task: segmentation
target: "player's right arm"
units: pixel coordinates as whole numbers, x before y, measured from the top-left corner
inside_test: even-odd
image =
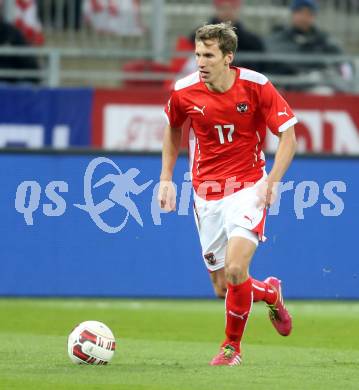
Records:
[[[166,211],[173,211],[176,207],[176,191],[172,179],[174,167],[178,156],[181,144],[182,126],[187,116],[186,112],[179,96],[179,92],[175,90],[172,94],[165,107],[165,112],[168,122],[164,132],[162,155],[162,169],[160,177],[160,183],[158,195],[158,202],[160,207]],[[176,89],[177,82],[174,88]]]
[[[180,149],[181,143],[182,131],[181,127],[176,127],[174,128],[167,124],[164,134],[162,153],[162,168],[160,178],[160,182],[158,194],[158,201],[161,208],[167,211],[173,211],[176,207],[176,192],[172,180],[174,167],[177,160]]]

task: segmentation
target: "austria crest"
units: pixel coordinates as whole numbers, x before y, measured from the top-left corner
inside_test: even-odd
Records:
[[[208,264],[211,265],[215,265],[216,263],[216,259],[213,253],[214,252],[212,252],[205,254],[204,257]]]
[[[248,111],[248,107],[249,108],[247,103],[241,102],[243,103],[237,103],[237,106],[236,107],[238,112],[242,113],[246,113]]]

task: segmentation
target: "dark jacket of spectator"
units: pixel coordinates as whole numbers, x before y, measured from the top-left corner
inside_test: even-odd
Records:
[[[316,26],[312,26],[308,31],[302,31],[292,26],[279,29],[266,39],[267,51],[271,53],[298,54],[341,54],[342,52],[341,48],[330,38],[328,34],[320,30]],[[310,70],[314,70],[324,68],[322,63],[311,62],[309,63],[275,63],[267,67],[267,72],[279,74],[296,74]]]
[[[39,69],[39,65],[37,59],[32,56],[22,56],[0,55],[0,69],[7,69],[11,70],[15,69],[24,70],[35,70]],[[27,42],[22,34],[17,28],[1,19],[0,20],[0,46],[20,46],[24,47],[29,46]],[[0,76],[0,81],[3,82],[15,83],[18,82],[27,82],[36,83],[40,81],[35,78],[27,77],[17,78]]]

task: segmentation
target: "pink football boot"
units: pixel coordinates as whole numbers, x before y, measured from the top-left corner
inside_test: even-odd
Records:
[[[240,353],[238,349],[238,346],[233,343],[228,342],[224,342],[219,353],[214,357],[210,363],[210,365],[215,366],[225,365],[232,366],[240,365],[242,361],[241,358]]]
[[[284,304],[283,299],[281,288],[281,281],[273,276],[267,278],[264,282],[270,285],[273,289],[277,291],[277,301],[271,305],[267,305],[269,309],[269,317],[273,325],[279,334],[283,336],[287,336],[291,333],[292,327],[292,319],[289,313]]]

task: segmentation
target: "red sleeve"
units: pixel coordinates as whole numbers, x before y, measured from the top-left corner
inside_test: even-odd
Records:
[[[264,115],[266,123],[269,128],[273,134],[278,135],[278,133],[282,132],[286,130],[298,122],[291,109],[289,105],[272,84],[269,80],[266,84],[261,87],[260,105],[262,114]]]
[[[165,112],[167,116],[169,124],[172,128],[178,128],[182,126],[185,121],[187,117],[187,115],[180,101],[180,97],[177,91],[173,91],[170,98],[167,103],[167,104],[164,109]]]

